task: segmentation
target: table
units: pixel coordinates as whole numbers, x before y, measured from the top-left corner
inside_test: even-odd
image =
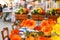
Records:
[[[9,19],[13,20],[13,17],[15,20],[14,16],[15,17],[14,15],[16,10],[17,10],[17,8],[13,8],[12,10],[9,8],[4,8],[3,11],[3,21],[4,19],[11,20]]]
[[[6,20],[8,20],[12,18],[10,17],[12,13],[12,12],[13,11],[8,8],[4,8],[3,11],[3,18],[4,22]]]

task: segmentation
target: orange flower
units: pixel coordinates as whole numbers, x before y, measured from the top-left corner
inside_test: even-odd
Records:
[[[25,26],[29,24],[31,20],[29,19],[28,18],[25,22]]]
[[[25,25],[26,21],[27,20],[23,20],[21,24],[20,23],[20,27],[23,27]]]
[[[38,40],[46,40],[45,37],[42,36],[38,36]]]
[[[57,22],[52,19],[48,19],[48,23],[52,26],[54,26],[56,23]]]
[[[17,29],[16,30],[12,30],[10,35],[9,36],[10,39],[14,34],[19,34],[20,31]]]
[[[50,38],[46,38],[46,40],[53,40]]]
[[[22,9],[24,10],[24,13],[28,12],[28,9],[26,8]]]
[[[51,32],[52,28],[50,27],[45,27],[43,30],[43,32]]]
[[[30,36],[25,39],[27,40],[37,40],[32,36]]]
[[[43,20],[41,23],[41,27],[44,27],[49,26],[49,25],[47,20]]]
[[[32,28],[33,29],[35,27],[36,23],[34,20],[26,19],[28,20],[23,20],[21,24],[19,25],[23,27],[24,26],[30,29]]]
[[[43,9],[42,14],[46,14],[46,13]]]
[[[33,20],[31,20],[27,22],[28,24],[26,26],[27,28],[32,29],[36,26],[36,22]]]
[[[51,40],[51,39],[46,37],[40,36],[38,36],[38,40]]]
[[[57,13],[60,13],[60,8],[58,8],[57,11]]]
[[[22,40],[22,38],[18,35],[13,35],[11,39],[9,40]]]
[[[42,29],[42,33],[43,31],[45,35],[48,36],[51,34],[52,28],[53,27],[45,27],[43,28]]]

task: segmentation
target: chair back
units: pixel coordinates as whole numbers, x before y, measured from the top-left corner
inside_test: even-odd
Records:
[[[2,32],[1,30],[2,38],[4,40],[6,40],[4,39],[9,38],[9,36],[8,27],[4,28],[3,28]],[[5,30],[7,34],[5,35],[7,36],[4,36],[5,34],[4,35]]]

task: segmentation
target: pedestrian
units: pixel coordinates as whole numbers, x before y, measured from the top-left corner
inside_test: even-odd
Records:
[[[2,11],[3,9],[1,3],[0,5],[0,18],[2,18]]]

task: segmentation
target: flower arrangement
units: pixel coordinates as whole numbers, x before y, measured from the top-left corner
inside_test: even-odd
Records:
[[[57,13],[60,14],[60,8],[57,8]]]
[[[12,36],[10,40],[22,40],[21,36],[15,34],[15,35]]]
[[[56,12],[56,8],[50,8],[52,9],[48,10],[48,13],[51,15],[55,15],[57,11]]]
[[[10,35],[9,36],[10,40],[22,40],[21,36],[19,36],[19,34],[20,30],[16,29],[14,30],[12,30]]]
[[[60,40],[60,31],[59,30],[60,30],[60,17],[57,19],[57,24],[56,21],[53,20],[52,19],[42,20],[41,23],[39,26],[36,26],[36,21],[30,19],[27,19],[27,20],[23,20],[22,23],[20,24],[20,26],[22,28],[22,27],[27,27],[28,29],[30,29],[30,30],[35,30],[34,32],[29,32],[29,31],[27,31],[25,32],[26,37],[25,40]],[[16,34],[18,34],[19,31],[18,30],[15,30],[15,31],[13,30],[12,34],[15,34],[17,36],[16,38],[18,38],[17,40],[19,40],[19,37]],[[13,40],[15,40],[14,38],[15,38],[15,36],[11,36],[13,38]],[[20,36],[20,40],[22,40]],[[15,31],[17,31],[15,32]],[[17,33],[15,34],[15,33]],[[14,38],[13,38],[14,37]]]
[[[32,12],[32,14],[43,14],[44,16],[45,12],[42,8],[35,8]]]
[[[15,14],[28,14],[28,10],[29,9],[25,8],[20,7],[20,8],[16,10]]]
[[[50,38],[53,40],[60,40],[60,30],[59,32],[60,28],[60,16],[57,20],[57,24],[54,26],[53,27],[52,33],[55,33],[55,35]]]
[[[51,35],[51,33],[53,29],[53,27],[56,23],[54,20],[51,19],[45,20],[42,21],[40,26],[37,26],[33,29],[38,31],[37,36],[38,34],[38,40],[52,40]]]
[[[36,25],[36,21],[29,19],[25,20],[24,19],[20,25],[20,27],[26,27],[30,29],[33,29]]]

